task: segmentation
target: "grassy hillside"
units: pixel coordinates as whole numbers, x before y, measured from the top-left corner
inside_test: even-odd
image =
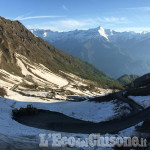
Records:
[[[72,56],[68,55],[68,54],[57,49],[45,41],[38,37],[37,37],[24,27],[20,22],[16,21],[11,21],[4,18],[0,17],[0,67],[6,70],[11,73],[17,74],[21,76],[21,72],[19,67],[17,67],[16,62],[15,53],[17,53],[23,55],[27,58],[33,62],[40,63],[44,65],[51,70],[56,73],[61,74],[60,70],[63,71],[72,73],[81,77],[85,79],[88,79],[93,81],[100,86],[107,87],[119,87],[120,89],[121,85],[118,82],[110,78],[90,64]]]
[[[129,89],[128,87],[126,94],[125,95],[126,97],[130,95],[135,96],[145,96],[150,95],[150,73],[148,74],[146,74],[140,77],[135,80],[130,84],[128,85]]]
[[[124,75],[119,78],[117,80],[124,85],[127,85],[134,81],[136,79],[140,77],[137,75]]]

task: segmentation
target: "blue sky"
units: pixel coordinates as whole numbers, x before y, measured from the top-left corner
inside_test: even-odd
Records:
[[[78,29],[85,29],[94,28],[100,26],[106,28],[113,29],[119,31],[134,31],[138,32],[145,31],[150,31],[150,0],[0,0],[0,5],[1,7],[0,12],[0,16],[10,19],[14,20],[18,20],[24,24],[28,28],[41,28],[54,30],[59,31],[66,31]]]

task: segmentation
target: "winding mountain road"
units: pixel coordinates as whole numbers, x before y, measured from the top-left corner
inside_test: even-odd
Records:
[[[134,102],[129,100],[123,97],[121,92],[119,92],[115,94],[118,99],[128,102],[133,108],[134,110],[132,114],[126,117],[115,119],[111,121],[96,123],[85,121],[80,120],[72,118],[57,112],[48,111],[44,110],[40,110],[38,114],[34,116],[22,116],[14,119],[19,122],[26,125],[38,128],[63,132],[78,133],[84,133],[88,134],[93,133],[99,133],[103,134],[108,133],[117,133],[120,131],[135,125],[149,118],[150,118],[150,107],[144,109],[139,105]]]

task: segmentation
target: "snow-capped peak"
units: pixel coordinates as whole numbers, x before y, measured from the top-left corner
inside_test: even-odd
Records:
[[[100,35],[107,39],[108,40],[109,40],[106,33],[105,32],[104,28],[102,27],[100,27],[98,31]]]

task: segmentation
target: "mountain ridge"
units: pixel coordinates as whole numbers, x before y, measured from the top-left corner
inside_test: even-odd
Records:
[[[43,30],[41,29],[31,30],[34,34],[42,38],[56,47],[74,56],[79,58],[92,64],[98,68],[108,75],[116,79],[125,74],[133,74],[142,75],[149,72],[150,68],[150,64],[148,60],[148,56],[149,52],[148,48],[150,45],[150,33],[148,32],[139,33],[131,32],[117,32],[113,30],[108,29],[104,29],[101,27],[97,27],[99,28],[95,28],[87,30],[77,30],[66,32],[54,32],[50,30]],[[98,31],[101,30],[101,32]]]
[[[117,31],[110,29],[105,29],[101,26],[97,26],[99,27],[93,28],[82,30],[78,29],[67,31],[54,31],[50,29],[42,29],[42,28],[40,29],[36,28],[38,29],[30,28],[32,29],[28,29],[33,33],[38,31],[42,33],[44,32],[43,36],[45,37],[49,35],[45,33],[48,32],[50,32],[58,34],[65,33],[71,33],[75,32],[74,33],[84,32],[97,31],[95,32],[99,31],[97,30],[102,31],[98,33],[102,36],[102,34],[107,34],[103,36],[106,40],[108,38],[109,41],[115,40],[118,37],[114,37],[116,38],[112,39],[113,36],[118,36],[119,39],[123,34],[124,38],[128,39],[135,38],[135,35],[137,35],[136,38],[139,39],[138,37],[141,36],[141,37],[145,37],[145,38],[149,36],[150,36],[150,32],[149,31],[145,31],[138,33],[140,32],[130,31]],[[107,36],[109,37],[106,37]]]

